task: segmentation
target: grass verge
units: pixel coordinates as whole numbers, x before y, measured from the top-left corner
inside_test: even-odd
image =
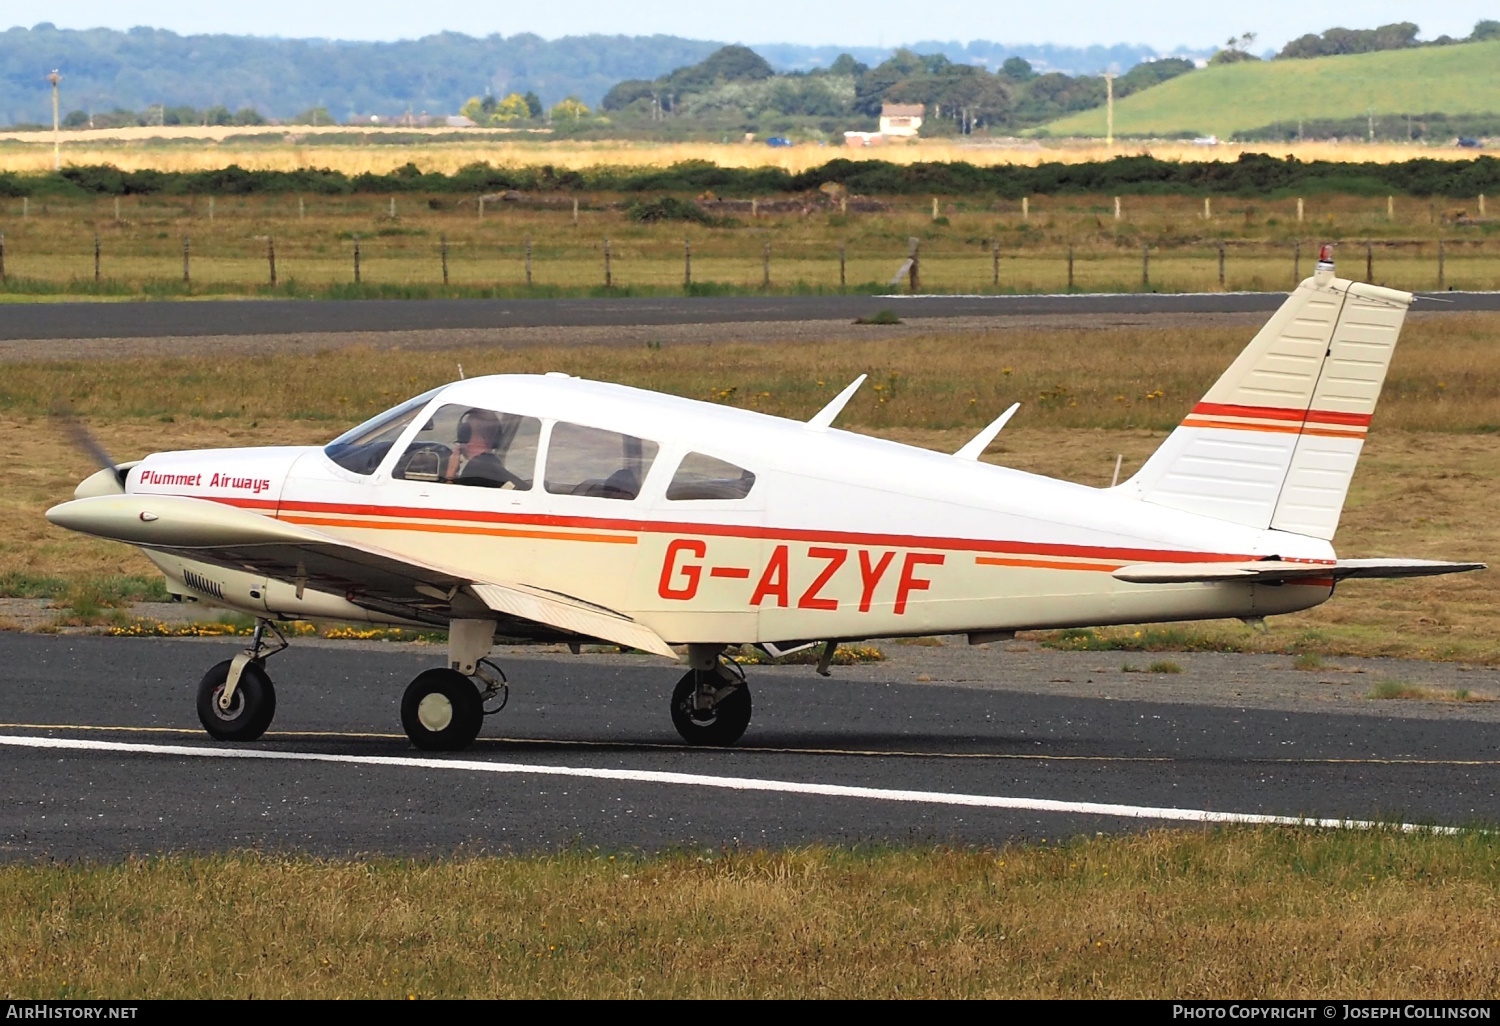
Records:
[[[1500,840],[1491,834],[1437,835],[1265,828],[1162,832],[983,850],[928,849],[684,852],[651,858],[583,851],[529,857],[346,861],[255,854],[137,859],[114,865],[37,864],[0,866],[0,977],[7,998],[260,997],[1070,997],[1287,998],[1336,993],[1348,997],[1488,998],[1500,985],[1493,907],[1500,884]]]

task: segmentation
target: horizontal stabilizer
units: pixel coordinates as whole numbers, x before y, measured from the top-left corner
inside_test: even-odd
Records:
[[[545,624],[572,633],[675,659],[678,655],[650,628],[611,611],[557,594],[518,585],[475,584],[469,589],[492,610],[517,618]]]
[[[1114,578],[1131,583],[1150,584],[1238,582],[1246,583],[1294,581],[1300,579],[1387,578],[1429,576],[1485,569],[1487,564],[1406,559],[1355,559],[1326,563],[1315,563],[1267,560],[1237,562],[1140,564],[1123,567],[1113,572]]]

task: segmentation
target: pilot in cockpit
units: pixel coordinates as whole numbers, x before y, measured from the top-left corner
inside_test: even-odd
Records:
[[[447,482],[500,485],[509,477],[496,451],[501,438],[501,424],[498,414],[485,409],[471,408],[461,415],[455,429],[455,446],[448,459],[440,480]]]

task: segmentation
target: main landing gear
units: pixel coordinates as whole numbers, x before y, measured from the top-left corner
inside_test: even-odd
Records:
[[[259,619],[256,625],[250,646],[243,652],[210,668],[199,684],[196,704],[201,723],[210,735],[220,741],[253,741],[262,736],[274,718],[276,703],[274,687],[264,668],[265,659],[288,647],[288,642],[271,621]]]
[[[750,693],[744,672],[737,664],[721,659],[722,646],[689,646],[689,663],[692,668],[683,676],[674,689],[670,706],[672,722],[680,735],[689,745],[720,746],[732,745],[743,735],[751,719],[752,710]]]
[[[414,746],[426,751],[459,751],[469,746],[478,735],[484,716],[499,712],[506,704],[508,693],[506,678],[498,666],[485,657],[493,645],[495,622],[482,620],[452,620],[449,625],[448,666],[424,671],[408,685],[401,702],[401,718],[404,730]]]

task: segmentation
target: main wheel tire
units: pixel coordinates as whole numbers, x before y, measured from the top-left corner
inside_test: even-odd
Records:
[[[671,715],[673,723],[682,738],[690,745],[721,746],[732,745],[743,735],[751,719],[752,710],[750,693],[747,684],[741,681],[735,690],[716,704],[712,710],[700,710],[693,708],[700,675],[712,674],[718,687],[728,682],[720,679],[715,671],[693,671],[688,672],[676,685],[671,700]]]
[[[477,737],[483,721],[482,700],[476,687],[467,677],[452,669],[439,668],[426,671],[417,676],[406,689],[401,706],[401,717],[404,730],[411,741],[417,748],[430,751],[458,751],[467,748]]]
[[[260,738],[268,728],[274,717],[276,706],[275,692],[271,679],[260,664],[251,661],[245,666],[232,696],[230,708],[226,710],[219,707],[219,698],[227,683],[231,660],[226,660],[210,668],[200,682],[197,695],[197,709],[200,721],[209,735],[219,741],[248,742]]]

